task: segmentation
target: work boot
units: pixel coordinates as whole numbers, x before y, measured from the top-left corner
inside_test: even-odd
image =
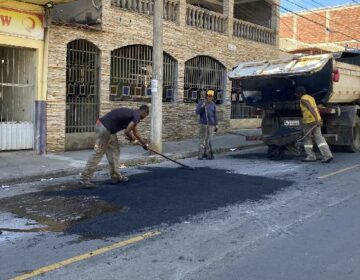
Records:
[[[321,162],[324,163],[328,163],[332,161],[333,160],[333,156],[329,147],[325,142],[325,146],[323,143],[319,148],[320,151],[323,157],[322,156]]]
[[[304,162],[315,162],[316,161],[316,157],[308,156],[305,158],[301,160]]]
[[[88,179],[80,179],[79,181],[79,185],[83,186],[84,187],[92,187],[95,185]]]
[[[130,179],[127,178],[129,177],[124,176],[113,178],[112,179],[112,184],[117,184],[126,182]]]
[[[204,160],[202,159],[207,158],[207,155],[206,154],[203,154],[198,156],[198,160]]]
[[[212,154],[208,156],[207,159],[208,160],[214,160],[214,156]]]
[[[323,163],[330,163],[333,159],[333,157],[325,157],[320,161]]]

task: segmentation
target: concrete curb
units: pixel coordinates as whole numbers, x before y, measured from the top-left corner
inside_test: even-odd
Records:
[[[5,179],[0,181],[0,185],[18,184],[23,183],[28,183],[41,180],[48,180],[48,179],[64,177],[68,176],[79,175],[84,167],[78,168],[65,169],[61,169],[54,171],[47,172],[46,174],[38,174],[20,177],[14,178]],[[128,167],[133,167],[137,166],[153,164],[168,161],[159,155],[153,155],[142,158],[138,158],[129,160],[120,161]],[[263,144],[250,144],[246,145],[242,145],[233,147],[225,147],[215,148],[213,152],[217,154],[229,152],[229,149],[233,149],[242,150],[257,147],[263,146]],[[189,151],[189,152],[166,154],[166,155],[176,160],[194,157],[198,156],[198,151]],[[108,164],[102,164],[97,167],[96,171],[102,171],[108,169]]]

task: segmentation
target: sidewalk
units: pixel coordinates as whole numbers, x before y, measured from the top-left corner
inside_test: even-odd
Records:
[[[29,182],[39,180],[79,174],[85,166],[87,160],[92,152],[92,150],[83,150],[79,151],[73,151],[54,154],[49,154],[41,156],[30,151],[0,152],[0,186],[3,185],[24,182]],[[261,133],[259,129],[245,129],[241,130],[237,130],[227,134],[215,136],[213,143],[213,148],[215,153],[227,152],[231,148],[236,148],[241,149],[261,144],[261,142],[253,141],[247,141],[243,135],[256,135]],[[150,155],[139,146],[127,145],[122,145],[120,155],[120,163],[129,166],[148,164],[163,161],[162,157],[154,155]],[[197,156],[198,143],[198,139],[192,139],[188,140],[167,142],[163,142],[163,152],[168,156],[174,159],[178,159]],[[99,170],[107,169],[107,161],[105,155],[98,169]]]

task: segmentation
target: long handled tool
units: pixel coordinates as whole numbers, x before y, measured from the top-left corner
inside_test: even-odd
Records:
[[[187,169],[193,170],[194,168],[191,167],[187,165],[181,163],[167,156],[152,149],[148,147],[147,149],[151,152],[161,156],[168,160],[177,164]]]
[[[205,109],[205,114],[207,123],[206,128],[206,132],[204,141],[203,145],[204,143],[204,150],[207,151],[206,147],[207,145],[206,146],[207,142],[206,144],[207,141],[209,145],[208,146],[208,147],[210,151],[210,156],[213,157],[212,143],[210,139],[209,121],[207,109],[205,104],[204,111]]]
[[[313,130],[317,127],[317,125],[313,125],[315,126],[312,126],[306,134],[302,137],[298,139],[297,138],[297,143],[298,143],[304,140],[307,136],[311,134]]]

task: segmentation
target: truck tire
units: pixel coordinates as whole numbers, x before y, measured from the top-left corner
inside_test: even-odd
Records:
[[[283,160],[285,155],[285,152],[286,148],[284,146],[268,145],[267,157],[271,160]]]
[[[357,116],[355,120],[355,123],[353,128],[352,139],[353,137],[352,142],[353,142],[352,145],[348,146],[347,145],[347,150],[354,153],[360,152],[360,118]]]

